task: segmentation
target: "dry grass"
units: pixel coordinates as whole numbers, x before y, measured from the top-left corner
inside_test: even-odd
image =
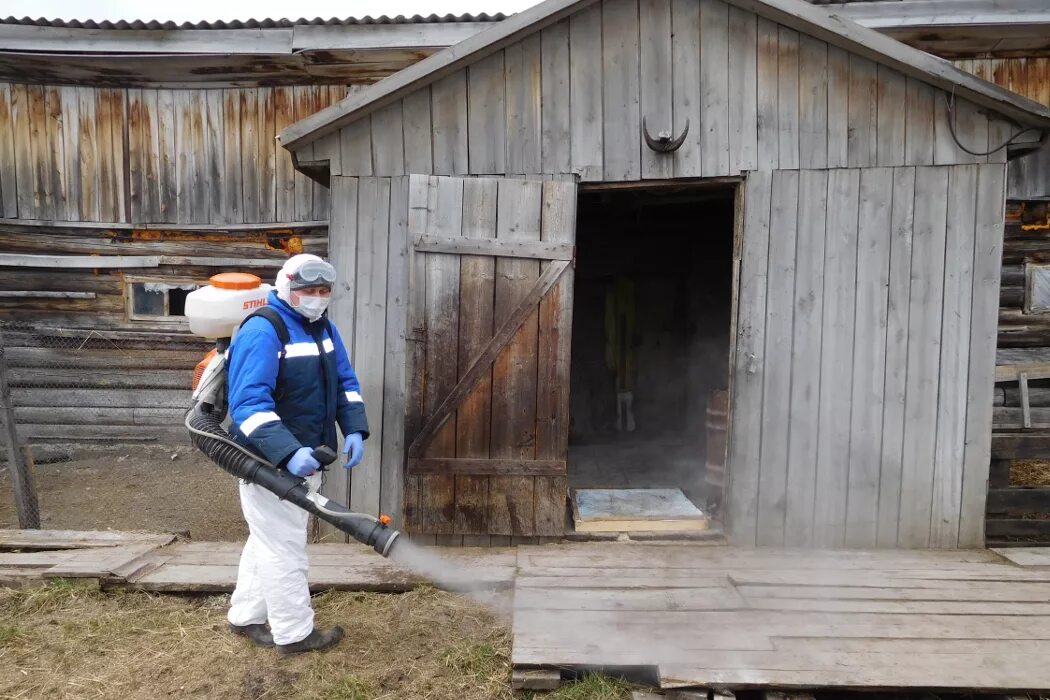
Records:
[[[1050,460],[1014,460],[1010,466],[1009,484],[1013,485],[1040,486],[1050,486]]]
[[[346,640],[329,652],[278,660],[273,649],[257,649],[247,640],[225,630],[226,596],[184,597],[118,592],[104,593],[78,583],[59,580],[43,588],[0,591],[0,698],[185,698],[263,700],[292,697],[307,700],[508,700],[516,696],[509,690],[509,632],[487,609],[466,599],[427,588],[400,595],[330,592],[315,598],[318,625],[341,624],[347,632]],[[624,683],[601,677],[592,677],[544,696],[553,700],[627,700],[631,694]]]

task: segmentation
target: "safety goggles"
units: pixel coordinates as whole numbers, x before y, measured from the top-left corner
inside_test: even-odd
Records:
[[[288,275],[290,289],[297,289],[314,286],[325,286],[330,287],[335,283],[336,275],[334,267],[330,264],[321,260],[308,260],[300,266],[296,272]]]

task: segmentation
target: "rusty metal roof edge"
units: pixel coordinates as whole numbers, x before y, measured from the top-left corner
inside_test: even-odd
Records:
[[[477,14],[414,15],[410,16],[400,15],[392,17],[385,15],[326,19],[318,17],[312,19],[302,18],[294,20],[284,18],[276,19],[272,18],[222,21],[181,22],[152,20],[115,21],[69,20],[25,17],[21,18],[10,16],[0,20],[0,24],[58,28],[117,30],[184,30],[289,28],[299,26],[326,26],[457,23],[480,22],[500,22],[508,16],[502,13],[481,13]]]

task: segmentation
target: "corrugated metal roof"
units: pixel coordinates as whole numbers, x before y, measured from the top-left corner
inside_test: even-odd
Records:
[[[504,13],[480,14],[415,15],[408,17],[401,15],[391,17],[384,15],[377,17],[323,18],[305,19],[256,19],[224,21],[177,22],[152,20],[116,21],[85,21],[23,17],[25,18],[8,17],[0,20],[0,24],[66,28],[101,29],[169,30],[248,29],[288,28],[296,26],[325,26],[387,24],[422,24],[443,23],[498,22],[508,17]]]

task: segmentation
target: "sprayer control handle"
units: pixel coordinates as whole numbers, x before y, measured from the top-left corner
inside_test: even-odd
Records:
[[[312,457],[316,460],[323,466],[330,464],[337,459],[337,453],[329,447],[324,445],[321,445],[313,450]]]

